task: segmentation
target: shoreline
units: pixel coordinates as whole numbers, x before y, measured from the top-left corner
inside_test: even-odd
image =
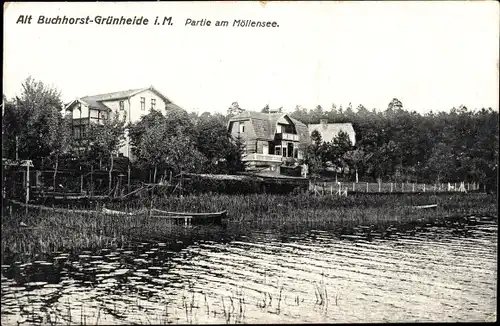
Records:
[[[316,196],[307,194],[289,195],[194,195],[182,197],[169,197],[155,198],[154,203],[155,208],[173,211],[208,212],[227,209],[228,217],[223,226],[194,226],[189,228],[171,224],[168,220],[140,214],[132,216],[105,216],[101,214],[86,214],[37,211],[31,208],[26,217],[24,209],[2,217],[2,264],[8,261],[36,259],[59,251],[76,251],[130,245],[142,242],[164,242],[174,246],[180,239],[184,243],[206,238],[214,238],[221,241],[263,230],[273,230],[286,233],[302,232],[314,229],[329,231],[340,235],[366,238],[390,235],[399,232],[409,232],[427,224],[452,227],[466,234],[466,223],[481,223],[480,218],[485,218],[486,223],[499,220],[496,196],[484,194],[436,194],[426,193],[404,194],[355,194],[349,197]],[[111,209],[134,211],[149,205],[150,201],[138,199],[124,203],[107,203]],[[410,207],[438,203],[436,208],[417,210]],[[72,209],[86,208],[75,205]],[[21,220],[26,226],[20,226]],[[95,207],[94,202],[88,206]]]

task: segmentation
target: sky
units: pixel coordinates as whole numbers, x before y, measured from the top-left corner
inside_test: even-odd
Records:
[[[238,102],[241,108],[260,111],[267,103],[272,108],[283,107],[285,112],[291,111],[298,105],[310,109],[320,105],[326,110],[334,104],[346,107],[350,102],[354,109],[359,105],[384,110],[393,98],[398,98],[406,109],[424,113],[430,111],[446,111],[462,105],[472,108],[492,107],[498,111],[499,95],[499,4],[495,1],[403,2],[254,2],[148,2],[14,3],[4,4],[4,40],[3,93],[9,98],[20,94],[22,81],[30,76],[60,90],[63,100],[67,102],[79,97],[123,90],[153,86],[185,110],[199,112],[225,112],[232,102]],[[53,18],[58,16],[70,18],[104,16],[149,18],[148,26],[76,25],[50,25],[37,23],[40,16]],[[276,21],[279,27],[233,27],[233,20]],[[211,20],[211,26],[185,26],[187,20]],[[172,18],[172,25],[153,25],[155,16]],[[21,24],[19,16],[32,16],[31,24]],[[214,27],[217,20],[230,22],[228,27]]]

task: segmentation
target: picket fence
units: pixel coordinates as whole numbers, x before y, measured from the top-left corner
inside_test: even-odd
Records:
[[[400,183],[389,183],[349,182],[317,182],[311,181],[309,185],[309,190],[313,191],[318,194],[324,195],[328,194],[333,195],[335,194],[345,196],[349,193],[355,192],[356,193],[394,193],[439,192],[476,192],[480,191],[480,184],[475,182],[443,183],[436,183],[432,184],[424,183],[410,183],[406,182]]]

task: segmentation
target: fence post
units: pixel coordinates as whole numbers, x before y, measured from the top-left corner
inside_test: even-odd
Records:
[[[404,182],[402,182],[402,184],[401,191],[404,192]]]
[[[80,176],[80,193],[83,194],[83,178],[84,180],[83,176],[83,172]]]
[[[425,194],[426,190],[426,186],[424,182],[423,187],[423,191]]]
[[[368,194],[368,182],[366,182],[366,191]]]
[[[379,180],[378,191],[380,194],[381,190],[381,180]]]
[[[353,188],[353,192],[355,192],[355,184],[354,181],[352,185],[353,185],[352,190]]]
[[[412,192],[415,192],[415,183],[413,183],[412,186]]]
[[[390,186],[390,191],[392,194],[393,190],[393,184],[391,181]]]
[[[331,185],[330,188],[330,194],[333,195],[333,185]]]

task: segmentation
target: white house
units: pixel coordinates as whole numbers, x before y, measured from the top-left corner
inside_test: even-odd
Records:
[[[97,123],[113,114],[125,115],[127,122],[133,123],[139,121],[142,116],[148,114],[153,109],[160,110],[163,114],[167,108],[180,108],[169,99],[152,86],[144,88],[134,89],[90,96],[86,96],[76,99],[65,106],[66,114],[72,114],[72,120],[73,134],[76,139],[81,139],[85,137],[88,127],[90,123]],[[124,145],[119,149],[119,153],[124,156],[131,158],[131,154],[130,141],[126,132],[126,140]]]
[[[348,134],[352,145],[355,145],[356,141],[356,136],[352,123],[328,123],[327,119],[321,119],[319,124],[308,124],[309,136],[315,129],[319,132],[323,140],[324,141],[329,142],[339,135],[340,132],[342,131]]]

